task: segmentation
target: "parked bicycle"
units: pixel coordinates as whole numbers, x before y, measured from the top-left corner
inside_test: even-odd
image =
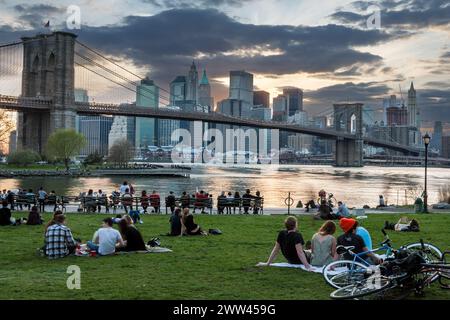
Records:
[[[368,262],[366,259],[367,252],[359,253],[357,254],[353,252],[354,248],[353,246],[348,247],[338,246],[337,249],[337,253],[341,255],[350,254],[353,258],[353,260],[339,260],[332,262],[325,266],[322,273],[325,280],[331,286],[338,289],[349,285],[356,282],[361,281],[367,278],[372,274],[376,273],[377,267]],[[424,256],[425,261],[431,263],[441,261],[442,253],[440,249],[433,244],[425,243],[413,243],[402,247],[399,249],[407,249],[413,252],[421,252]],[[370,252],[375,253],[380,252],[384,252],[384,260],[391,260],[397,258],[398,250],[393,249],[390,239],[386,232],[382,229],[384,240],[380,245],[380,247],[372,250]]]
[[[331,293],[330,297],[334,299],[352,299],[359,298],[376,294],[380,297],[384,296],[394,288],[399,288],[408,294],[412,292],[420,296],[424,294],[424,289],[437,280],[443,289],[450,289],[448,281],[450,278],[450,264],[446,262],[445,257],[449,252],[445,252],[441,257],[440,261],[427,261],[427,248],[421,239],[420,245],[421,249],[414,247],[411,249],[401,249],[402,256],[392,260],[384,262],[380,267],[378,272],[371,274],[365,278],[357,280],[345,287],[339,288]]]

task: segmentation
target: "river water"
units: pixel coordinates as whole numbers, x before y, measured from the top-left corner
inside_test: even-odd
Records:
[[[284,201],[289,191],[295,202],[299,200],[306,201],[313,198],[317,199],[317,193],[321,188],[334,194],[336,199],[344,201],[349,207],[367,205],[372,207],[376,205],[380,194],[384,195],[389,204],[412,204],[414,198],[422,192],[424,177],[424,169],[416,167],[380,167],[368,166],[361,168],[337,168],[329,166],[303,166],[295,165],[263,166],[259,165],[243,167],[193,167],[190,178],[166,177],[112,177],[90,178],[46,177],[35,177],[4,179],[0,179],[0,189],[31,188],[36,191],[42,185],[46,191],[54,190],[59,194],[76,195],[91,188],[95,190],[100,188],[109,193],[118,187],[124,179],[130,181],[138,192],[145,188],[147,191],[156,190],[163,196],[167,195],[169,191],[174,191],[178,195],[185,191],[192,193],[198,189],[202,189],[213,194],[214,198],[222,191],[238,191],[242,193],[247,188],[251,189],[253,194],[258,189],[264,197],[265,208],[278,208],[285,207]],[[434,203],[438,201],[438,192],[440,187],[450,184],[450,169],[436,168],[429,168],[428,173],[428,181],[429,203]]]

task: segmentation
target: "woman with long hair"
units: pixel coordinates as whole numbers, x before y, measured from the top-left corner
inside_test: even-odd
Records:
[[[189,211],[189,208],[184,208],[183,211],[182,215],[180,220],[181,220],[182,227],[181,228],[181,232],[180,236],[184,235],[206,235],[206,233],[204,233],[199,225],[195,224],[193,216]]]
[[[332,221],[328,220],[322,225],[318,231],[313,237],[311,243],[311,247],[312,255],[311,264],[314,266],[323,266],[339,258],[336,252],[336,240],[333,235],[336,230],[336,224]]]
[[[118,251],[137,251],[146,250],[145,244],[142,236],[140,232],[134,227],[130,226],[127,220],[121,218],[118,225],[120,234],[121,234],[126,246],[117,248]]]

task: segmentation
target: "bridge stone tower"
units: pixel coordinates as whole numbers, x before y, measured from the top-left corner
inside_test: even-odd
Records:
[[[51,105],[49,111],[32,111],[20,112],[18,116],[18,148],[31,149],[40,153],[44,152],[45,146],[49,135],[58,128],[75,128],[74,85],[74,48],[76,35],[66,32],[55,32],[50,34],[40,34],[36,36],[22,38],[23,46],[22,98],[34,98],[51,100]]]
[[[362,129],[363,125],[362,116],[362,108],[363,104],[359,103],[348,103],[346,104],[334,104],[334,127],[336,131],[342,131],[355,136],[355,139],[337,138],[336,142],[335,165],[339,167],[363,167],[363,146]]]

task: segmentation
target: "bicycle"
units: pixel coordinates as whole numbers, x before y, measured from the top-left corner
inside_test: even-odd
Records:
[[[421,239],[420,243],[422,250],[410,250],[406,249],[407,255],[405,258],[388,261],[382,265],[379,272],[364,279],[358,280],[351,284],[333,291],[329,296],[333,299],[354,299],[376,294],[385,293],[389,290],[399,287],[408,294],[412,290],[416,295],[420,296],[424,294],[424,288],[429,286],[437,279],[438,279],[442,289],[450,289],[450,285],[446,283],[450,278],[450,264],[445,261],[445,255],[450,252],[443,253],[439,262],[427,262],[425,252],[426,254],[427,248]]]
[[[333,261],[324,267],[322,273],[325,280],[329,285],[337,289],[347,286],[357,281],[360,281],[367,278],[376,272],[376,267],[364,259],[367,253],[374,253],[382,251],[385,251],[385,260],[395,259],[397,254],[398,250],[393,249],[390,238],[383,228],[382,230],[385,240],[381,243],[379,248],[357,254],[353,252],[354,248],[353,246],[348,247],[338,246],[337,249],[337,253],[341,255],[347,253],[353,256],[353,260],[346,260],[348,259]],[[424,243],[422,248],[422,243],[413,243],[402,247],[399,249],[402,250],[407,249],[413,251],[421,250],[427,253],[426,261],[428,262],[441,261],[442,253],[438,247],[428,243]]]

